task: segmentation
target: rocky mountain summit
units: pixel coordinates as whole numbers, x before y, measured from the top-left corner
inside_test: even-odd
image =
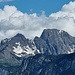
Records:
[[[0,46],[0,75],[75,75],[75,52],[74,54],[75,50],[75,37],[73,37],[66,32],[62,30],[52,29],[45,29],[42,33],[40,37],[36,36],[33,40],[27,39],[26,37],[19,33],[11,38],[7,38],[1,41]]]
[[[35,37],[34,39],[37,49],[39,49],[41,53],[50,54],[54,55],[63,54],[69,54],[74,52],[75,48],[75,37],[73,37],[66,32],[62,30],[52,29],[45,29],[40,37]]]

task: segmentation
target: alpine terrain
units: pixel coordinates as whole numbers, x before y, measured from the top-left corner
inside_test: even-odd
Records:
[[[0,45],[0,75],[75,75],[75,52],[74,54],[75,50],[75,37],[73,37],[66,32],[62,30],[54,29],[44,29],[40,37],[36,36],[33,40],[29,39],[28,39],[23,35],[19,33],[11,38],[7,38],[3,40],[1,40]]]

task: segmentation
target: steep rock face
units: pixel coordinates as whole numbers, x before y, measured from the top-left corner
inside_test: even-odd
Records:
[[[72,54],[58,55],[57,56],[53,55],[43,55],[41,54],[33,56],[23,59],[22,63],[21,64],[21,65],[15,66],[13,65],[14,66],[9,66],[8,64],[4,66],[2,65],[0,65],[1,69],[0,68],[1,73],[0,71],[1,75],[75,75],[75,53]]]
[[[0,50],[0,63],[4,64],[2,63],[6,64],[4,63],[8,64],[9,63],[11,65],[20,65],[22,61],[23,60],[17,60],[24,57],[26,58],[30,56],[32,56],[38,53],[39,53],[36,47],[34,42],[31,40],[26,39],[22,34],[18,34],[13,37],[9,39],[5,39],[1,41]]]
[[[8,75],[9,74],[8,71],[5,70],[0,68],[0,75]]]
[[[75,38],[71,36],[66,32],[61,30],[62,31],[55,29],[45,29],[40,37],[38,37],[36,38],[35,36],[34,40],[37,47],[40,51],[46,54],[51,54],[55,55],[62,54],[66,54],[73,53],[75,49]],[[41,42],[39,42],[40,39]]]
[[[31,57],[27,59],[25,59],[22,65],[23,65],[22,70],[22,71],[21,75],[75,75],[75,64],[74,66],[75,62],[75,54],[71,54],[69,55],[60,55],[56,56],[50,55],[37,55],[33,57]]]

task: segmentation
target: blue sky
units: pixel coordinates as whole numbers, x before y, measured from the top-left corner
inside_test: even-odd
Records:
[[[41,14],[42,11],[45,11],[45,13],[47,16],[51,14],[51,13],[58,12],[60,9],[61,11],[62,6],[65,4],[67,4],[71,1],[75,1],[75,0],[15,0],[13,1],[5,2],[1,2],[0,4],[0,8],[3,8],[5,4],[6,5],[12,5],[16,6],[17,9],[25,13],[25,12],[28,13],[34,13]]]

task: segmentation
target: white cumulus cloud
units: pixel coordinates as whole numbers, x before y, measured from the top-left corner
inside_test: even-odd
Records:
[[[68,3],[70,4],[65,4],[59,12],[53,13],[48,17],[44,14],[43,14],[39,16],[35,13],[31,14],[24,13],[18,10],[17,9],[15,6],[11,6],[7,5],[3,8],[5,9],[0,9],[0,40],[7,38],[9,38],[17,34],[17,33],[21,33],[27,37],[30,38],[32,38],[36,36],[40,36],[43,30],[44,29],[48,29],[46,28],[50,29],[54,28],[67,31],[67,32],[73,36],[75,36],[75,1],[73,2]]]

